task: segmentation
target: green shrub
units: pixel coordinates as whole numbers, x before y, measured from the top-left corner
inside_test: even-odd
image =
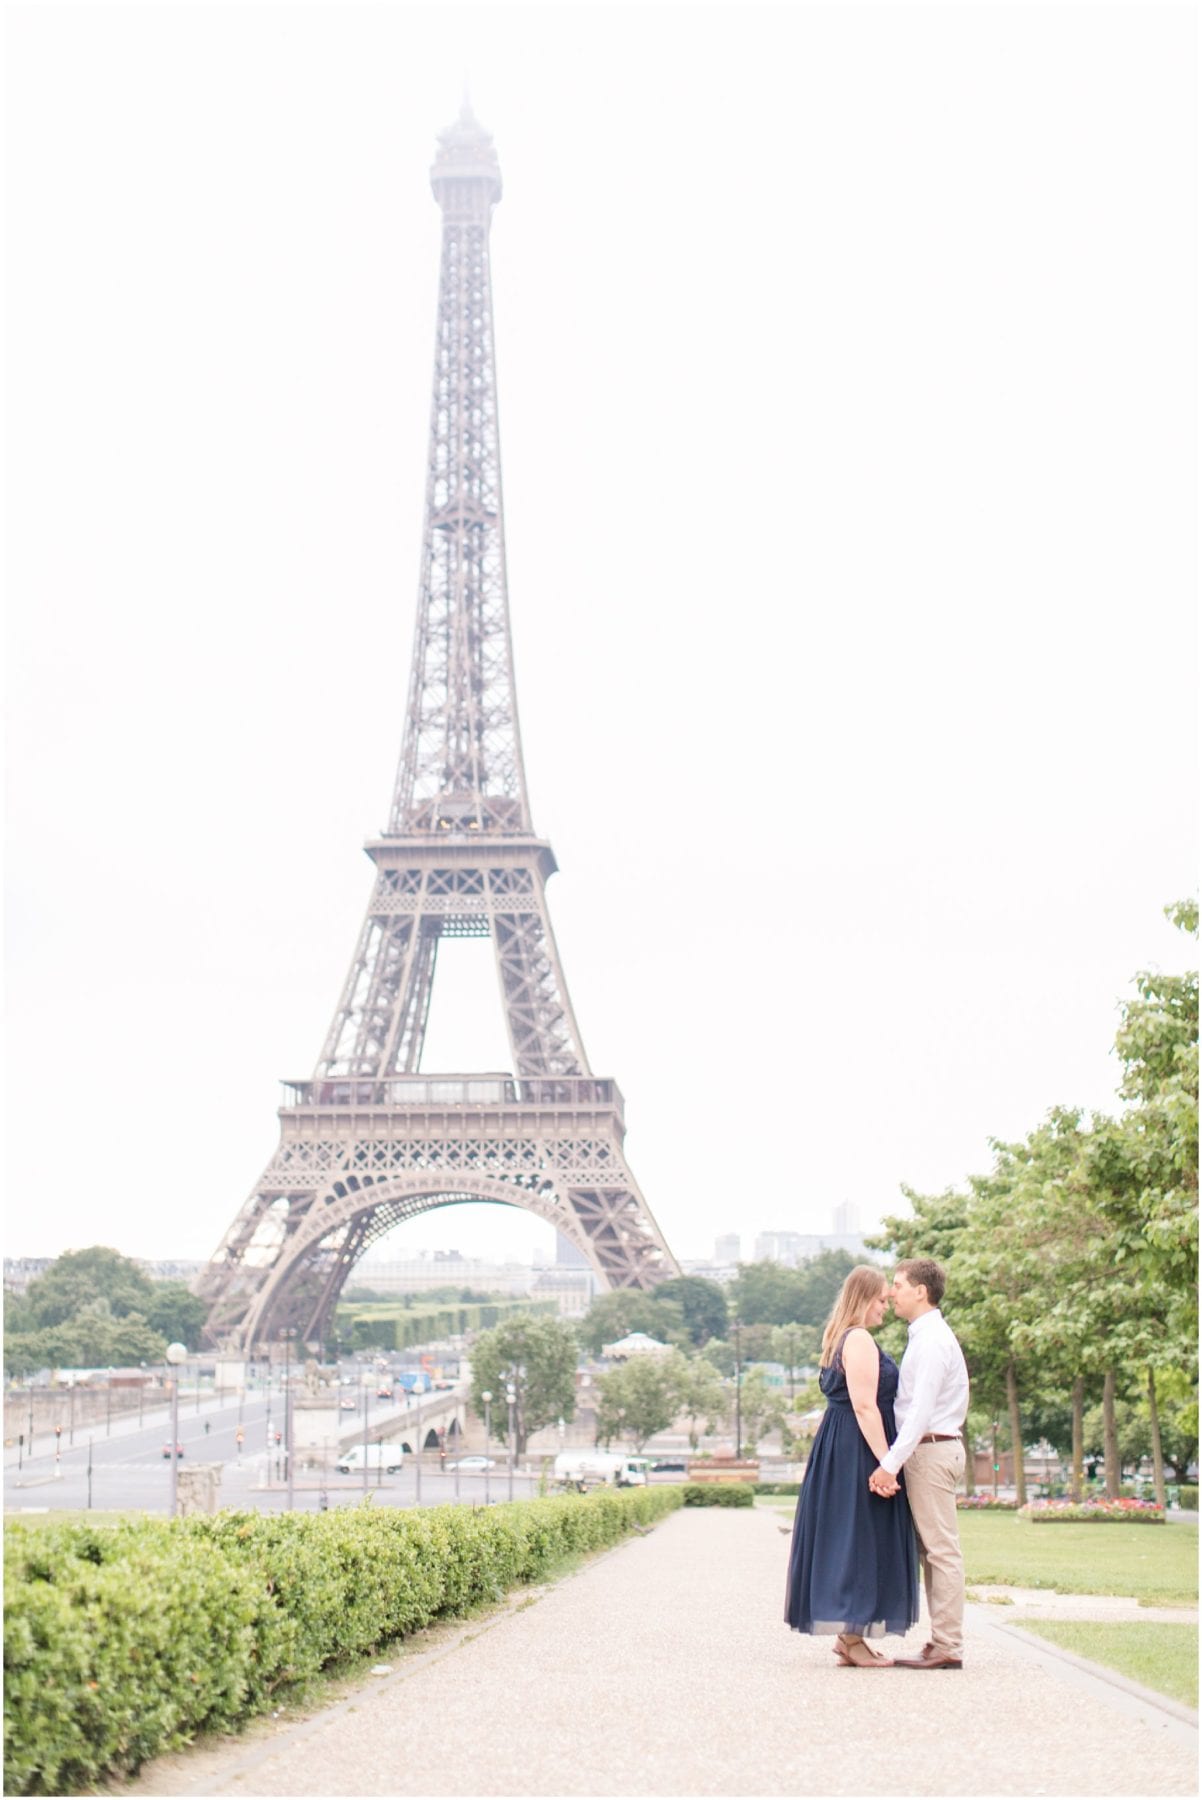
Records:
[[[1177,1504],[1184,1510],[1198,1510],[1198,1497],[1199,1489],[1197,1484],[1180,1484],[1177,1489]]]
[[[728,1483],[690,1483],[683,1487],[683,1505],[688,1506],[749,1507],[754,1504],[755,1485],[743,1482]]]
[[[281,1690],[344,1658],[359,1656],[442,1617],[454,1617],[543,1575],[568,1556],[616,1542],[636,1523],[648,1524],[681,1504],[682,1489],[669,1486],[541,1499],[482,1509],[450,1506],[407,1510],[366,1505],[317,1515],[234,1513],[169,1522],[145,1517],[102,1530],[86,1524],[14,1523],[5,1532],[5,1792],[63,1794],[133,1771],[149,1757],[184,1744],[200,1729],[229,1729],[273,1704]]]
[[[261,1706],[283,1651],[272,1599],[247,1572],[232,1568],[220,1551],[158,1520],[97,1532],[12,1529],[15,1553],[6,1558],[5,1643],[5,1791],[59,1793],[91,1782],[103,1771],[127,1772],[161,1749],[177,1747],[201,1728],[226,1727]]]
[[[797,1497],[800,1493],[802,1485],[800,1480],[792,1481],[768,1482],[754,1483],[753,1490],[756,1495],[775,1495]]]

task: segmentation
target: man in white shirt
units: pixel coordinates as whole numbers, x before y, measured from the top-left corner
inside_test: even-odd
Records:
[[[896,1265],[891,1296],[896,1314],[909,1323],[908,1344],[902,1361],[895,1411],[898,1435],[869,1480],[872,1490],[886,1496],[896,1492],[898,1470],[906,1467],[906,1493],[918,1540],[931,1626],[931,1640],[918,1658],[894,1659],[895,1668],[961,1669],[964,1575],[956,1508],[956,1490],[965,1468],[965,1448],[961,1432],[968,1408],[969,1378],[960,1345],[938,1309],[945,1290],[945,1271],[931,1259],[910,1259]]]

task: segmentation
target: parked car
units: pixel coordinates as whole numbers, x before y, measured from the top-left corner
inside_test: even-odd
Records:
[[[468,1471],[490,1469],[496,1467],[496,1463],[494,1459],[481,1455],[470,1455],[447,1464],[448,1468]]]
[[[353,1398],[345,1397],[340,1402],[340,1410],[354,1412],[357,1408],[357,1403]]]
[[[652,1472],[687,1473],[687,1464],[684,1460],[668,1458],[670,1459],[657,1459],[651,1465]]]
[[[165,1459],[170,1459],[172,1455],[172,1446],[170,1441],[162,1447],[162,1457]],[[183,1457],[184,1451],[182,1444],[177,1442],[174,1448],[174,1453],[177,1458]]]

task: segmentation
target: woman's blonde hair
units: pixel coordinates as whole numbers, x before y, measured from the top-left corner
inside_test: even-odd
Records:
[[[865,1324],[869,1307],[880,1298],[882,1289],[888,1287],[888,1279],[879,1267],[861,1265],[853,1269],[846,1278],[833,1307],[824,1330],[819,1367],[827,1367],[832,1363],[840,1340],[847,1330]]]

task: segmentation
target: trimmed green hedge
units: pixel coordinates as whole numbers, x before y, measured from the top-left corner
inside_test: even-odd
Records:
[[[538,1579],[567,1556],[613,1544],[635,1524],[648,1524],[683,1503],[679,1486],[654,1487],[525,1501],[494,1507],[381,1508],[370,1503],[317,1515],[234,1513],[172,1521],[144,1518],[106,1528],[83,1523],[13,1523],[5,1531],[5,1793],[62,1795],[135,1770],[148,1757],[185,1745],[199,1730],[230,1729],[275,1704],[288,1687],[322,1670]]]
[[[405,1307],[401,1301],[343,1303],[336,1310],[337,1321],[344,1334],[349,1330],[355,1348],[400,1351],[421,1344],[495,1326],[499,1321],[524,1314],[559,1314],[556,1300],[536,1301],[521,1299]]]
[[[727,1483],[688,1483],[683,1488],[683,1505],[688,1506],[747,1507],[754,1505],[755,1489],[753,1484],[742,1482]]]
[[[802,1484],[800,1480],[774,1482],[762,1482],[754,1484],[754,1494],[769,1496],[773,1495],[795,1497],[800,1494]]]
[[[1180,1484],[1177,1489],[1177,1503],[1180,1508],[1187,1510],[1198,1510],[1198,1484]]]

